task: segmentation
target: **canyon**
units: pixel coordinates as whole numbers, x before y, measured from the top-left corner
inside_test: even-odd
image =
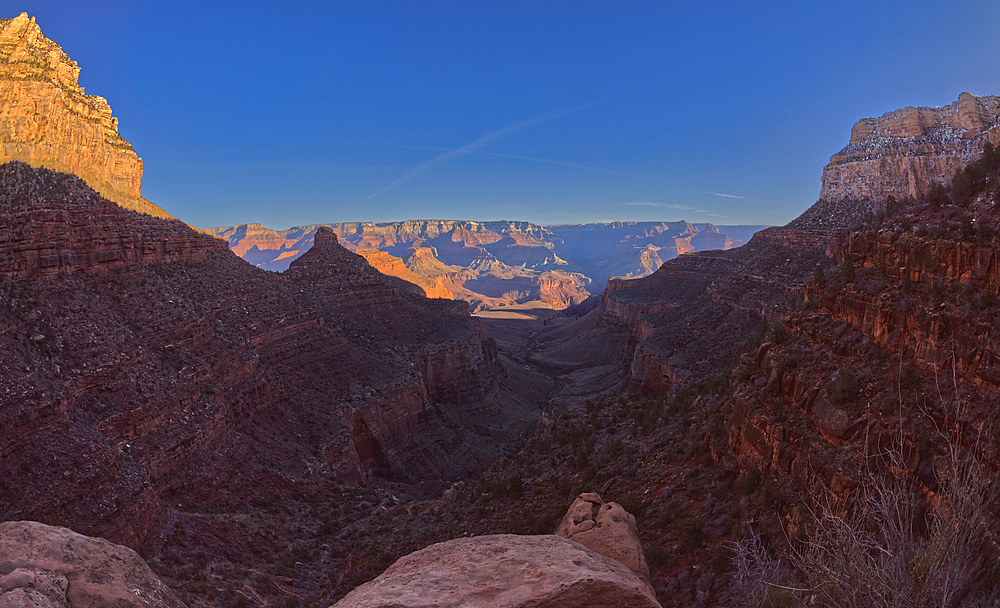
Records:
[[[633,278],[651,275],[664,261],[692,251],[737,248],[764,226],[718,226],[680,222],[618,222],[614,223],[541,226],[523,222],[504,221],[488,222],[414,220],[384,224],[348,223],[325,225],[336,233],[347,248],[365,257],[385,273],[420,285],[428,297],[446,297],[468,301],[474,311],[534,302],[558,310],[584,302],[592,294],[599,293],[610,278],[617,276]],[[317,225],[295,227],[277,231],[253,224],[206,230],[228,241],[238,256],[265,270],[284,271],[294,259],[310,248]]]
[[[462,302],[425,299],[411,284],[379,274],[363,259],[342,248],[331,230],[318,229],[314,247],[281,276],[255,269],[233,255],[223,242],[179,223],[130,212],[97,195],[77,178],[13,162],[0,167],[1,257],[0,445],[5,518],[28,518],[65,525],[133,546],[152,544],[177,508],[223,508],[244,503],[252,487],[274,496],[300,493],[311,478],[358,487],[377,477],[429,487],[487,463],[537,415],[535,405],[510,389],[519,379],[507,373],[494,345]]]
[[[117,553],[164,604],[321,606],[369,592],[382,571],[395,589],[437,567],[453,573],[473,555],[504,553],[554,568],[553,550],[630,589],[637,604],[696,606],[736,603],[761,591],[739,587],[730,548],[751,536],[786,554],[815,531],[815,511],[857,506],[866,479],[899,473],[926,514],[948,510],[947,464],[957,445],[990,470],[1000,459],[995,402],[1000,386],[997,304],[1000,159],[996,153],[999,98],[964,95],[947,108],[909,108],[859,122],[825,171],[820,200],[787,226],[758,229],[675,223],[538,226],[522,222],[416,222],[305,226],[278,232],[251,224],[205,233],[139,206],[141,162],[129,146],[117,145],[89,161],[67,132],[93,142],[118,141],[108,106],[74,88],[79,69],[23,15],[0,24],[8,91],[18,99],[49,99],[43,113],[1,114],[11,161],[0,167],[0,519],[42,521],[4,525],[1,534],[92,544],[50,524],[133,548],[174,591],[159,586],[131,553]],[[3,593],[29,595],[36,587],[67,595],[74,571],[24,564],[32,573],[0,572]],[[475,318],[469,311],[531,300],[566,309],[527,320]],[[995,518],[977,524],[986,561],[970,570],[984,595],[998,546]],[[971,165],[969,199],[930,200],[930,183],[951,184],[955,171]],[[587,531],[620,523],[616,560],[595,558]],[[49,131],[34,116],[70,116]],[[548,535],[579,536],[580,546]]]

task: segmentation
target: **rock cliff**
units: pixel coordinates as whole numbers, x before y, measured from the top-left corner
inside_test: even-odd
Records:
[[[864,118],[854,125],[848,145],[832,157],[823,174],[820,199],[834,201],[846,199],[884,201],[889,195],[902,199],[908,196],[918,199],[925,197],[934,182],[948,184],[956,172],[980,154],[986,141],[1000,145],[1000,96],[976,96],[963,92],[956,102],[944,107],[909,107],[893,111],[876,118]]]
[[[818,265],[839,255],[849,230],[870,221],[876,212],[884,210],[888,196],[924,198],[934,180],[949,185],[956,172],[978,158],[987,142],[1000,140],[1000,97],[976,97],[964,93],[956,103],[943,108],[906,108],[875,119],[864,119],[855,125],[849,146],[833,157],[824,174],[822,198],[788,226],[758,231],[748,244],[733,250],[686,253],[662,264],[657,272],[636,280],[611,279],[591,321],[579,320],[579,331],[549,330],[553,337],[536,357],[547,364],[570,368],[581,364],[580,355],[561,346],[568,339],[580,342],[580,334],[611,336],[624,346],[606,363],[619,371],[606,376],[603,385],[665,396],[676,383],[723,365],[732,365],[759,319],[777,320],[787,309],[790,298],[801,296],[810,272]],[[941,251],[934,267],[961,267],[961,272],[978,277],[987,275],[992,253],[941,242],[918,244],[907,236],[900,241],[900,250],[879,263],[890,266],[902,264],[898,256],[914,255],[923,258],[932,249]],[[893,237],[853,235],[849,247]],[[868,323],[885,324],[891,313],[858,312],[874,316]],[[906,253],[911,245],[920,251]]]
[[[801,291],[809,271],[825,259],[844,236],[838,233],[771,228],[756,233],[749,243],[737,249],[684,254],[663,264],[658,271],[642,279],[612,279],[595,310],[570,324],[540,331],[541,347],[533,357],[542,364],[569,371],[595,364],[605,366],[607,371],[595,385],[578,371],[576,384],[594,391],[627,390],[665,397],[676,384],[734,362],[760,318],[771,318],[783,312],[791,296]],[[572,403],[575,390],[573,381],[562,391]],[[598,345],[619,345],[614,350]]]
[[[733,374],[733,388],[722,410],[728,409],[728,445],[748,469],[764,471],[776,488],[783,485],[782,501],[789,505],[800,497],[829,497],[828,508],[847,511],[872,498],[864,492],[894,479],[902,485],[897,502],[917,505],[916,525],[943,519],[963,500],[990,487],[1000,452],[1000,433],[996,433],[996,401],[1000,393],[997,291],[997,206],[1000,181],[1000,156],[988,146],[983,156],[962,173],[974,176],[970,195],[952,204],[912,201],[891,207],[848,235],[830,263],[817,268],[804,288],[800,305],[791,307],[782,320],[759,334],[759,347],[743,357]],[[994,562],[1000,530],[991,506],[974,534],[985,541],[982,548],[967,549]],[[809,514],[793,507],[782,513],[789,530],[811,523]],[[965,572],[978,581],[988,576],[973,563]],[[972,482],[956,473],[957,461],[964,470],[979,471]],[[974,523],[980,514],[971,510],[960,517]],[[947,528],[949,537],[962,532],[960,525]]]
[[[33,18],[23,13],[12,19],[0,21],[0,162],[19,160],[35,166],[73,173],[81,177],[95,190],[124,207],[159,217],[173,217],[141,196],[142,161],[118,132],[118,119],[112,116],[110,105],[103,97],[86,94],[78,82],[80,68],[57,44],[44,36]]]

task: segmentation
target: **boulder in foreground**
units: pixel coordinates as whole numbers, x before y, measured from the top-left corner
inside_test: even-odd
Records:
[[[575,542],[556,536],[487,535],[479,537],[458,539],[436,544],[401,558],[376,579],[357,588],[336,604],[336,608],[414,608],[418,607],[563,608],[661,608],[646,583],[621,563],[601,555]]]
[[[624,564],[649,586],[650,574],[638,534],[634,516],[629,513],[616,502],[605,503],[597,493],[583,493],[573,502],[561,522],[555,534],[575,541],[596,552]]]
[[[27,521],[0,522],[0,607],[77,608],[183,608],[184,604],[159,579],[133,550],[101,539],[84,536],[65,528]]]

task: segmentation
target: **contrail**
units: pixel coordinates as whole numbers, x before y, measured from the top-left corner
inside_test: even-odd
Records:
[[[728,198],[740,199],[745,200],[754,200],[750,198],[742,196],[728,194],[715,192],[684,189],[679,189],[675,188],[671,191],[687,192],[705,194]]]
[[[720,193],[712,192],[704,192],[710,194],[721,197],[740,199],[747,200],[751,200],[747,197]]]
[[[583,165],[548,159],[508,154],[477,151],[468,152],[473,154],[515,159],[532,161],[583,169],[598,171],[620,175],[627,176],[630,175],[623,172],[597,167]],[[447,152],[452,150],[448,148],[397,144],[385,144],[388,146],[401,148],[430,150]]]
[[[431,169],[446,163],[460,156],[471,153],[511,135],[573,112],[595,105],[600,102],[591,102],[584,104],[570,107],[538,115],[491,132],[468,144],[456,150],[450,151],[428,160],[411,169],[385,187],[379,190],[345,209],[350,209],[386,192],[411,179]]]
[[[623,204],[627,206],[638,206],[661,207],[679,210],[687,210],[696,211],[696,208],[677,204],[657,202],[637,201],[633,202],[628,202]]]

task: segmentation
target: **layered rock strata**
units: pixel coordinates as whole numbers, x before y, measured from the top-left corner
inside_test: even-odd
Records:
[[[44,36],[33,18],[23,13],[12,19],[0,20],[0,162],[19,159],[32,165],[76,174],[104,196],[125,207],[158,217],[173,217],[141,196],[142,161],[118,132],[118,119],[112,116],[110,105],[103,97],[86,94],[78,82],[80,68],[57,44]]]
[[[332,230],[317,230],[316,245],[283,275],[260,271],[235,256],[224,242],[181,225],[125,210],[99,196],[75,177],[12,163],[0,167],[0,480],[2,517],[35,519],[153,550],[177,510],[232,508],[256,496],[302,495],[335,483],[361,485],[375,477],[432,484],[489,462],[538,412],[505,384],[506,370],[465,303],[423,298],[409,283],[379,274],[365,260],[340,246]]]
[[[552,308],[562,309],[582,302],[591,292],[600,290],[611,276],[640,277],[654,272],[662,262],[688,251],[738,246],[764,226],[737,226],[721,227],[738,235],[731,238],[716,226],[683,222],[630,222],[542,227],[524,222],[469,222],[426,220],[382,224],[352,223],[330,225],[348,248],[374,260],[384,272],[420,285],[428,296],[460,298],[470,302],[473,309],[494,308],[537,300]],[[209,231],[229,241],[233,250],[247,261],[269,270],[284,270],[293,259],[309,248],[316,226],[303,226],[280,231],[268,230],[257,223],[229,228],[217,228]]]
[[[854,124],[849,144],[831,158],[830,162],[824,169],[820,199],[829,201],[874,199],[881,202],[890,195],[902,199],[908,196],[918,199],[925,197],[934,182],[948,184],[957,171],[981,154],[985,141],[1000,145],[1000,96],[976,96],[962,92],[957,101],[945,107],[909,107],[889,112],[877,118],[865,118]]]
[[[816,285],[806,293],[807,300],[822,302],[839,318],[856,327],[878,344],[896,351],[902,351],[928,367],[942,367],[953,358],[956,370],[973,376],[995,387],[1000,387],[1000,344],[991,326],[982,320],[968,319],[968,312],[952,305],[926,310],[900,302],[907,296],[888,297],[879,293],[868,293],[854,285],[849,285],[832,300]],[[843,256],[858,268],[875,269],[890,280],[908,283],[910,289],[931,289],[945,285],[958,286],[972,294],[987,292],[1000,284],[1000,251],[991,243],[922,237],[907,231],[869,230],[852,233],[846,240]]]
[[[663,264],[656,273],[641,279],[610,281],[596,309],[569,325],[546,332],[545,344],[535,357],[547,365],[565,369],[577,368],[601,349],[564,348],[566,344],[583,340],[582,336],[594,336],[590,343],[613,343],[621,346],[614,351],[604,351],[610,360],[600,361],[612,370],[602,380],[603,389],[627,390],[665,397],[676,383],[736,362],[747,337],[761,319],[779,316],[792,296],[800,292],[810,271],[837,248],[843,234],[771,228],[757,233],[748,244],[737,249],[686,254]]]

